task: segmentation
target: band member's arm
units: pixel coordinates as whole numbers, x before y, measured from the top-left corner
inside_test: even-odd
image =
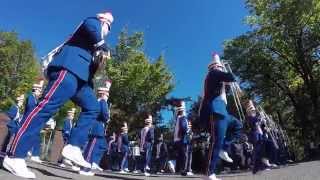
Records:
[[[126,135],[125,133],[122,137],[122,144],[127,145],[129,144],[129,141],[127,133]]]
[[[153,145],[154,141],[154,128],[151,128],[149,131],[150,135],[149,139],[150,137],[149,142],[151,142]]]
[[[104,37],[102,33],[101,23],[96,23],[96,20],[92,19],[88,18],[90,19],[86,19],[83,24],[84,28],[86,29],[94,43],[94,47],[96,50],[100,50],[107,51],[108,49],[108,48],[105,42]]]
[[[181,117],[182,119],[180,121],[181,130],[183,134],[186,134],[188,129],[188,122],[186,118],[185,117]]]
[[[33,110],[36,106],[37,105],[36,102],[35,97],[34,99],[33,95],[29,94],[29,95],[26,100],[25,109],[26,112]]]
[[[231,73],[220,71],[216,71],[215,73],[216,79],[217,77],[220,81],[225,82],[235,82],[236,80],[233,74]]]
[[[166,143],[164,143],[162,144],[165,157],[167,157],[168,153],[168,151]]]
[[[18,113],[17,108],[15,105],[12,105],[6,113],[8,117],[12,120],[16,117],[17,113]]]
[[[108,107],[107,102],[103,99],[101,99],[99,103],[100,104],[100,108],[101,112],[100,113],[104,122],[107,122],[109,119]]]

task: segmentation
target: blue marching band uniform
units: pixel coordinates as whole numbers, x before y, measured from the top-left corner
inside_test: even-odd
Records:
[[[201,104],[200,111],[200,119],[206,127],[210,127],[211,135],[211,144],[209,154],[209,160],[208,175],[210,180],[219,180],[216,176],[217,165],[220,158],[228,162],[233,162],[231,158],[229,157],[226,149],[229,143],[228,142],[232,141],[232,138],[226,138],[227,132],[228,127],[232,124],[237,124],[238,128],[236,128],[234,132],[232,137],[240,136],[240,132],[242,125],[230,115],[227,111],[226,86],[226,83],[235,82],[235,78],[232,74],[223,71],[223,66],[218,55],[219,54],[213,54],[212,62],[208,66],[209,71],[206,77],[204,87],[204,96]]]
[[[23,105],[24,101],[24,95],[23,95],[16,97],[16,102],[17,104],[12,105],[6,113],[10,120],[7,124],[8,130],[7,136],[5,138],[1,151],[3,152],[7,152],[8,145],[10,144],[10,140],[15,134],[18,130],[20,126],[21,114],[21,109]]]
[[[101,160],[104,153],[107,149],[107,144],[105,136],[106,131],[105,131],[109,118],[109,109],[107,101],[109,96],[109,92],[111,85],[111,81],[106,81],[106,87],[102,87],[98,88],[98,94],[99,98],[98,100],[100,107],[100,113],[97,119],[92,125],[89,135],[89,141],[86,147],[84,152],[84,156],[87,162],[91,163],[91,168],[85,168],[81,170],[80,169],[80,174],[87,175],[94,175],[94,173],[89,169],[103,171],[99,166]]]
[[[120,159],[119,163],[120,169],[120,173],[124,173],[129,171],[128,168],[128,164],[129,146],[128,130],[128,126],[126,122],[125,124],[124,122],[123,127],[121,127],[121,131],[118,135],[117,140],[117,151],[119,155]]]
[[[64,120],[62,131],[63,142],[65,146],[66,145],[70,142],[69,141],[72,129],[74,125],[73,120],[76,112],[76,108],[72,108],[71,110],[67,111],[67,116]],[[60,163],[60,167],[66,167],[66,165],[69,165],[75,167],[71,161],[62,157],[61,156],[58,160],[58,163]]]
[[[32,93],[30,93],[27,97],[25,105],[25,109],[24,116],[26,116],[37,106],[38,102],[38,100],[42,92],[43,84],[43,80],[38,83],[40,84],[34,84],[33,86]],[[40,133],[41,132],[37,133],[34,139],[31,143],[32,145],[30,150],[29,148],[29,152],[31,156],[31,158],[30,159],[35,162],[41,163],[40,157],[41,149],[40,151],[41,141]],[[23,124],[24,122],[25,121],[21,121],[20,124]]]
[[[106,152],[108,164],[107,165],[107,169],[110,170],[116,170],[115,165],[116,167],[117,157],[117,148],[116,133],[113,133],[112,136],[109,137],[107,149],[107,154]]]
[[[268,135],[268,133],[264,131],[265,122],[264,121],[259,115],[257,112],[255,107],[252,101],[250,100],[247,105],[246,111],[247,115],[247,120],[251,126],[251,130],[250,134],[254,149],[253,154],[253,168],[252,170],[254,174],[258,172],[259,171],[270,168],[277,167],[277,165],[276,164],[272,164],[268,161],[273,157],[270,157],[274,151],[276,142],[274,143]],[[267,153],[268,151],[271,152],[271,155]]]
[[[175,108],[176,114],[176,118],[174,136],[174,142],[176,151],[176,157],[177,167],[176,172],[180,171],[180,172],[183,176],[188,175],[193,175],[191,167],[192,159],[192,134],[191,123],[188,119],[186,115],[186,111],[185,102],[181,101],[177,107]]]
[[[76,111],[75,108],[73,108],[67,112],[67,116],[64,121],[63,126],[62,133],[64,144],[67,145],[69,141],[71,133],[73,126],[73,122],[75,111]]]
[[[63,45],[59,47],[58,51],[53,55],[52,60],[48,65],[46,75],[48,79],[48,83],[42,97],[36,107],[27,115],[22,118],[22,123],[13,141],[10,151],[10,156],[5,157],[3,163],[3,167],[15,175],[26,178],[35,178],[35,174],[28,169],[24,159],[31,148],[33,143],[26,143],[36,141],[37,135],[47,122],[66,101],[71,100],[81,107],[81,112],[77,124],[73,129],[71,133],[69,144],[64,147],[62,154],[64,157],[81,166],[90,168],[91,164],[85,161],[80,148],[87,142],[88,134],[92,124],[97,118],[100,112],[99,105],[92,86],[92,79],[99,65],[99,61],[109,57],[105,57],[92,59],[96,52],[107,51],[106,44],[104,38],[108,33],[113,20],[113,15],[107,12],[98,14],[94,17],[86,18],[79,26],[70,38]]]
[[[142,161],[143,169],[145,176],[150,176],[151,165],[152,155],[152,149],[154,142],[154,128],[152,125],[152,115],[148,114],[146,114],[145,116],[144,114],[145,122],[145,127],[142,129],[141,130],[139,134],[140,144],[139,143],[140,152],[142,156]]]
[[[7,126],[9,131],[7,136],[2,150],[3,152],[7,152],[7,147],[9,144],[9,140],[14,137],[14,136],[19,130],[19,129],[24,122],[22,117],[28,115],[33,108],[36,107],[38,99],[41,94],[42,89],[43,85],[43,81],[40,81],[39,84],[33,84],[32,88],[32,92],[28,94],[26,99],[24,103],[24,95],[22,95],[18,97],[17,98],[18,105],[14,105],[8,110],[7,114],[8,116],[12,121],[9,122]],[[28,149],[33,152],[32,153],[31,160],[37,162],[41,162],[40,159],[40,132],[39,132],[34,140],[28,143],[32,144],[31,149]],[[24,104],[24,111],[22,114],[21,110],[22,105],[23,106],[23,102]]]
[[[165,167],[168,156],[168,151],[167,144],[164,142],[163,135],[162,133],[159,138],[155,148],[156,148],[156,159],[157,167],[156,171],[162,173],[166,172],[165,171]]]

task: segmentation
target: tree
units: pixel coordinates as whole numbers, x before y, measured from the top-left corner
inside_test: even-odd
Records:
[[[314,0],[296,1],[298,0],[247,0],[246,4],[250,14],[246,19],[252,30],[234,39],[225,42],[224,54],[224,58],[230,60],[235,73],[241,77],[243,86],[249,93],[254,98],[259,100],[263,99],[263,104],[267,110],[271,111],[282,125],[288,129],[296,148],[299,152],[306,143],[305,139],[313,139],[320,140],[320,136],[319,132],[320,126],[320,114],[319,110],[320,100],[320,26],[319,22],[320,18],[320,1]]]
[[[12,103],[17,96],[23,94],[28,90],[29,90],[39,74],[40,71],[39,66],[35,57],[34,50],[30,41],[26,40],[19,40],[17,33],[13,32],[6,32],[0,31],[0,72],[1,76],[0,81],[0,109],[4,110],[6,108]]]
[[[161,54],[156,60],[151,60],[143,51],[143,33],[138,32],[130,35],[125,30],[120,33],[119,42],[113,51],[112,60],[107,63],[105,68],[105,72],[101,72],[102,76],[108,76],[112,81],[112,85],[110,95],[110,102],[112,102],[112,113],[110,127],[113,131],[119,130],[120,122],[127,121],[129,125],[129,130],[143,127],[144,121],[141,117],[141,113],[145,111],[152,112],[157,122],[160,116],[157,114],[160,110],[166,96],[173,88],[173,76],[164,62],[164,58]]]

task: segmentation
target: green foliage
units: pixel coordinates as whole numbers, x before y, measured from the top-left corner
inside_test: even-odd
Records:
[[[114,131],[118,130],[121,122],[128,121],[129,129],[138,129],[143,127],[144,119],[141,119],[141,113],[145,111],[151,112],[156,117],[156,121],[160,121],[160,116],[157,115],[163,104],[165,96],[173,89],[173,77],[165,63],[163,56],[159,56],[156,60],[152,60],[146,56],[146,54],[142,51],[143,45],[143,33],[136,33],[129,35],[126,31],[122,31],[119,37],[119,42],[116,46],[113,53],[112,60],[107,63],[105,71],[108,77],[112,80],[112,84],[110,96],[110,100],[112,103],[112,113],[111,122],[109,126],[110,130]]]
[[[33,83],[39,74],[39,64],[38,64],[34,54],[34,50],[30,41],[19,40],[17,34],[13,32],[4,32],[0,31],[0,94],[0,110],[5,110],[9,105],[15,101],[15,97],[22,94],[26,93],[31,87]]]
[[[247,0],[246,4],[251,16],[246,17],[246,21],[252,28],[252,30],[232,40],[225,42],[224,54],[224,58],[232,61],[232,66],[235,71],[241,78],[244,86],[251,96],[259,100],[263,99],[263,104],[269,112],[273,112],[275,116],[288,132],[294,141],[295,149],[300,149],[309,142],[304,139],[313,139],[320,140],[320,133],[319,135],[320,124],[319,120],[320,116],[319,108],[320,104],[320,24],[320,1],[316,0],[307,0],[303,1],[291,0]]]

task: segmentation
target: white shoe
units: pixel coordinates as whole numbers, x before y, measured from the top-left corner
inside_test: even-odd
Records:
[[[29,158],[32,156],[32,153],[29,151],[28,150],[27,155]]]
[[[262,158],[262,163],[268,167],[271,167],[271,165],[268,159],[266,158]]]
[[[80,171],[80,167],[74,165],[70,167],[72,168],[71,169],[75,171]]]
[[[148,177],[149,175],[150,177],[150,173],[146,172],[144,172],[144,175]]]
[[[145,170],[150,171],[150,167],[148,165],[147,167],[146,165]]]
[[[133,173],[136,174],[140,172],[138,170],[134,170]]]
[[[65,146],[62,151],[62,156],[80,166],[87,168],[91,168],[91,164],[84,160],[83,156],[79,147],[73,146],[69,144]]]
[[[171,173],[175,173],[175,165],[170,161],[168,161],[168,166]]]
[[[187,176],[193,176],[194,174],[193,173],[189,171],[188,173],[187,171]]]
[[[123,170],[122,170],[118,173],[123,174],[127,174],[127,172]]]
[[[62,163],[58,165],[60,166],[59,167],[65,168],[66,166],[66,165]]]
[[[10,158],[7,156],[6,156],[3,161],[3,167],[10,172],[15,175],[21,177],[25,178],[32,179],[36,178],[35,174],[28,169],[26,163],[24,159],[20,158]]]
[[[221,150],[219,153],[219,157],[224,160],[230,163],[233,163],[233,160],[231,159],[226,151]]]
[[[272,168],[277,168],[279,166],[276,164],[270,164]]]
[[[44,162],[39,158],[41,157],[38,156],[31,156],[30,160],[37,163],[41,163],[40,164]]]
[[[63,163],[66,165],[73,166],[73,164],[70,160],[66,159],[63,159]]]
[[[222,180],[219,178],[217,178],[215,174],[211,174],[208,178],[210,180]]]
[[[129,172],[129,169],[127,168],[125,168],[124,171]]]
[[[91,171],[88,171],[80,170],[79,173],[81,175],[89,176],[93,176],[96,174]]]
[[[94,170],[101,171],[102,173],[103,170],[98,164],[94,163],[92,163],[91,169]]]

